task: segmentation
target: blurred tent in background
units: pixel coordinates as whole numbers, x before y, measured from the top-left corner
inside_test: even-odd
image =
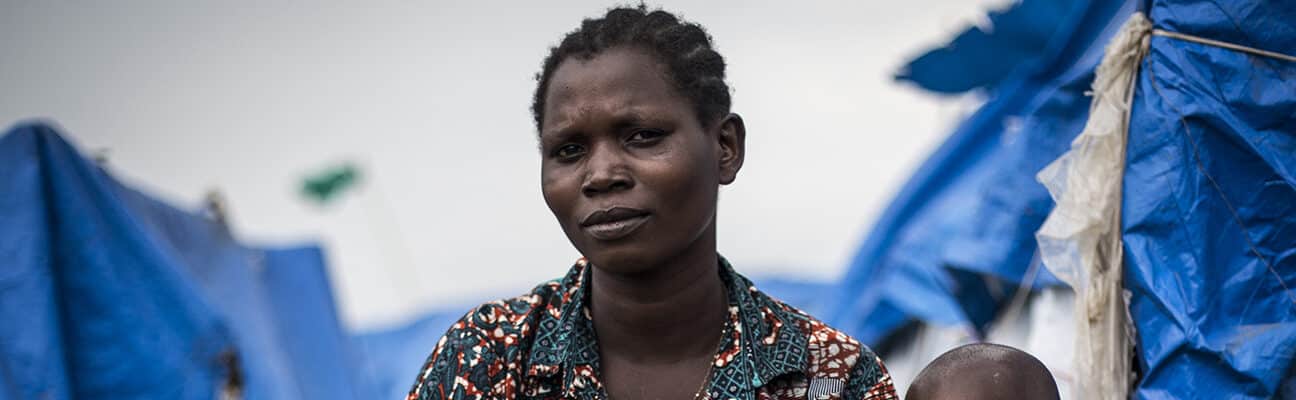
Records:
[[[1036,174],[1069,150],[1091,116],[1089,91],[1105,46],[1136,10],[1145,11],[1159,33],[1144,32],[1149,47],[1136,80],[1125,153],[1120,222],[1124,253],[1124,280],[1134,332],[1132,397],[1149,399],[1205,397],[1296,398],[1292,364],[1296,346],[1296,63],[1280,56],[1296,54],[1296,2],[1180,0],[1142,1],[1027,0],[989,14],[990,27],[975,27],[909,63],[896,77],[937,93],[981,92],[988,98],[915,173],[883,213],[839,282],[802,282],[793,277],[753,277],[761,288],[844,329],[882,352],[901,386],[934,356],[964,341],[990,340],[1024,348],[1044,360],[1065,387],[1072,380],[1075,298],[1069,287],[1042,265],[1035,235],[1055,206]],[[322,251],[314,246],[269,250],[236,242],[217,219],[175,208],[122,185],[78,153],[49,126],[30,122],[0,136],[0,257],[14,264],[0,271],[0,398],[206,398],[234,392],[249,398],[400,398],[436,339],[472,305],[446,305],[405,325],[356,334],[340,329]],[[1165,34],[1175,32],[1281,53],[1267,56]]]
[[[1035,173],[1067,150],[1087,119],[1090,99],[1086,95],[1105,44],[1135,7],[1134,1],[1025,1],[1005,10],[989,13],[989,28],[972,27],[946,45],[915,58],[896,77],[941,94],[980,89],[988,96],[985,104],[958,127],[909,180],[881,216],[837,286],[832,309],[825,315],[829,320],[882,352],[902,389],[924,364],[955,345],[992,339],[1036,353],[1052,370],[1065,390],[1070,380],[1070,291],[1040,265],[1034,235],[1054,205],[1046,189],[1035,180]],[[1049,298],[1035,305],[1036,296]]]
[[[237,243],[220,223],[200,213],[184,212],[121,184],[67,143],[53,127],[38,122],[20,124],[0,138],[0,239],[0,256],[7,260],[0,274],[0,381],[4,398],[101,399],[150,398],[205,399],[223,394],[262,399],[329,398],[367,398],[369,387],[351,372],[357,355],[339,324],[322,254],[317,247],[262,249]]]
[[[1211,43],[1192,43],[1160,33],[1148,38],[1151,52],[1141,64],[1130,120],[1126,157],[1120,224],[1124,245],[1125,280],[1136,337],[1135,398],[1247,397],[1292,396],[1293,354],[1296,350],[1296,193],[1296,64],[1290,56],[1296,53],[1296,4],[1289,2],[1179,0],[1071,2],[1025,1],[1006,11],[991,14],[992,34],[973,28],[945,47],[916,58],[899,77],[940,93],[982,88],[990,97],[917,172],[879,220],[841,282],[830,320],[895,358],[918,357],[918,367],[958,341],[994,339],[995,326],[1020,308],[1004,307],[1013,285],[1036,290],[1059,283],[1048,272],[1033,273],[1039,257],[1032,237],[1053,205],[1035,173],[1062,154],[1087,121],[1090,101],[1085,97],[1104,46],[1135,8],[1148,11],[1155,28],[1271,51],[1288,56],[1259,55]],[[934,347],[921,330],[901,329],[914,323],[968,332]],[[1051,329],[1057,338],[1084,335],[1068,324],[1015,323],[1019,329]],[[1073,311],[1054,295],[1048,300],[1053,310],[1031,307],[1033,316],[1057,319]],[[1025,343],[1009,343],[1040,354],[1028,337],[1039,332],[1018,332],[1008,337],[1028,338]],[[1070,367],[1041,356],[1063,381]],[[1054,30],[1038,24],[1040,20],[1060,21]],[[1070,343],[1051,343],[1069,351]]]

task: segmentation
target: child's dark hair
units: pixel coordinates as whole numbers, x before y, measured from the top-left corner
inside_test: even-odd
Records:
[[[579,28],[567,34],[558,46],[552,48],[544,61],[542,70],[536,77],[538,82],[533,98],[532,111],[538,131],[543,123],[546,94],[550,79],[561,62],[569,58],[588,60],[609,49],[620,47],[632,47],[647,51],[659,61],[681,95],[690,100],[701,123],[706,127],[729,113],[731,102],[729,88],[725,80],[725,63],[722,56],[714,50],[711,38],[700,25],[683,21],[670,12],[659,10],[649,10],[642,4],[636,7],[623,7],[613,8],[600,18],[584,20]]]
[[[914,380],[905,395],[908,400],[979,399],[1012,399],[1057,400],[1061,397],[1055,380],[1045,364],[1030,354],[1008,346],[988,343],[976,343],[958,347],[939,356],[922,370]]]

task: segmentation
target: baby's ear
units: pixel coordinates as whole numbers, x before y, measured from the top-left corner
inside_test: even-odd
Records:
[[[717,121],[715,125],[717,131],[716,138],[718,142],[717,148],[720,183],[726,185],[734,181],[743,164],[745,155],[745,125],[741,117],[735,113],[731,113]]]

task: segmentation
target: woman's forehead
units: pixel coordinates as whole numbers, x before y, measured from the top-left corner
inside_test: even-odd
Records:
[[[656,113],[688,110],[688,100],[677,92],[658,61],[646,52],[630,48],[619,48],[605,51],[589,59],[570,58],[562,62],[553,75],[547,92],[544,112],[546,131],[554,124],[569,124],[573,120],[608,114],[632,114],[642,119]]]

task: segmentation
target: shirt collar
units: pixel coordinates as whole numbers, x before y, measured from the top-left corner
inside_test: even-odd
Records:
[[[556,290],[549,294],[547,305],[539,317],[526,371],[527,379],[550,379],[561,376],[565,398],[595,398],[601,387],[596,378],[595,372],[599,370],[599,359],[592,321],[587,304],[589,291],[586,284],[590,279],[591,269],[586,259],[580,258],[558,283]]]
[[[738,307],[737,321],[731,321],[730,329],[741,328],[740,352],[736,358],[751,371],[749,385],[752,390],[758,388],[780,376],[792,373],[809,374],[807,346],[809,339],[796,320],[800,316],[790,312],[781,304],[756,289],[752,282],[735,271],[725,258],[720,257],[721,273],[728,291],[730,307]]]
[[[751,281],[736,272],[725,258],[718,256],[721,275],[726,287],[730,308],[738,311],[725,326],[725,337],[738,332],[738,355],[723,368],[734,368],[748,389],[753,391],[780,376],[792,373],[806,374],[809,369],[807,347],[809,339],[796,322],[799,315],[789,312],[780,304],[757,290]],[[564,394],[570,398],[594,398],[602,389],[597,377],[600,368],[596,337],[588,306],[588,284],[592,272],[589,263],[582,257],[558,283],[558,289],[539,318],[526,372],[528,378],[552,378],[561,375]],[[713,394],[717,382],[712,381],[710,390]]]

